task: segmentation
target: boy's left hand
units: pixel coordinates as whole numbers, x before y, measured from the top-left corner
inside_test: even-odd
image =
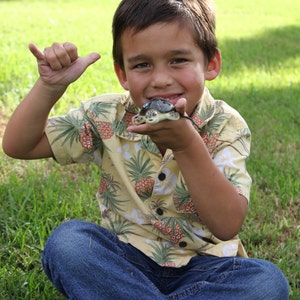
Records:
[[[191,142],[195,135],[199,135],[192,125],[191,121],[186,118],[181,118],[175,121],[169,120],[162,121],[155,124],[149,124],[133,125],[128,127],[128,131],[150,136],[151,140],[160,148],[167,148],[172,150],[175,152],[179,151],[183,151]],[[177,101],[175,105],[176,111],[180,113],[180,115],[185,115],[186,103],[186,99],[182,98]]]

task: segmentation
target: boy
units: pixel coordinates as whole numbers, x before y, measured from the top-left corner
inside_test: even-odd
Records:
[[[65,91],[70,83],[78,79],[87,67],[100,58],[95,52],[86,57],[78,57],[76,46],[70,43],[56,43],[42,52],[33,44],[28,47],[37,59],[40,76],[33,88],[20,104],[9,121],[3,141],[3,148],[9,156],[24,159],[31,159],[53,157],[61,164],[84,162],[95,162],[101,169],[101,180],[97,194],[102,214],[101,226],[80,221],[69,221],[57,228],[46,243],[42,260],[46,274],[60,292],[71,299],[288,299],[288,285],[281,271],[269,262],[248,258],[237,236],[246,214],[251,180],[245,168],[245,159],[249,155],[250,131],[241,116],[224,102],[214,100],[205,87],[205,81],[215,79],[221,71],[221,58],[215,35],[215,15],[210,0],[179,1],[171,0],[122,0],[115,14],[113,24],[113,52],[115,71],[121,85],[127,92],[121,95],[113,94],[99,96],[85,102],[79,109],[70,111],[67,115],[48,119],[49,112]],[[182,116],[178,121],[165,120],[156,124],[133,125],[132,119],[141,107],[155,97],[167,98]]]

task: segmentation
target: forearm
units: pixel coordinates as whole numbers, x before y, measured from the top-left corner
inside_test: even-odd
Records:
[[[203,222],[211,231],[214,235],[221,239],[226,240],[231,238],[238,233],[245,217],[247,208],[247,200],[238,194],[234,187],[224,175],[220,172],[211,158],[203,141],[196,131],[193,137],[187,147],[179,151],[174,151],[174,155],[181,171],[183,175],[192,199],[200,218]]]
[[[60,86],[52,87],[47,85],[40,79],[39,79],[29,93],[19,105],[9,120],[3,139],[3,149],[10,157],[25,159],[48,157],[52,155],[50,147],[48,146],[44,131],[47,120],[52,107],[65,91],[66,87]]]

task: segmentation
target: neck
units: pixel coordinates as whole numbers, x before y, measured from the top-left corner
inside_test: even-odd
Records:
[[[167,148],[159,146],[158,147],[158,148],[160,152],[162,155],[163,157],[165,153],[167,149]]]

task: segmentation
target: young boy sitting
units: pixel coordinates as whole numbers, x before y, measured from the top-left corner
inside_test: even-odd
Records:
[[[20,104],[9,121],[3,141],[4,151],[10,156],[22,159],[53,158],[62,165],[83,162],[94,162],[101,170],[101,180],[97,195],[100,205],[102,220],[101,225],[74,220],[64,223],[53,232],[45,246],[42,261],[46,274],[60,292],[70,299],[206,299],[288,299],[288,286],[285,277],[276,266],[266,261],[248,258],[237,235],[246,216],[251,180],[246,170],[245,161],[250,151],[250,132],[246,123],[238,112],[222,101],[213,99],[205,85],[205,81],[215,79],[221,71],[221,56],[215,34],[215,14],[210,0],[122,0],[116,11],[113,22],[113,54],[115,71],[121,85],[127,91],[122,94],[107,94],[90,99],[64,116],[48,118],[49,112],[71,83],[78,79],[88,66],[101,58],[95,53],[79,58],[75,45],[68,43],[55,43],[41,52],[33,43],[28,47],[36,58],[40,76],[33,88]],[[157,97],[167,99],[180,115],[179,120],[165,120],[152,124],[134,124],[134,117],[144,105]]]

